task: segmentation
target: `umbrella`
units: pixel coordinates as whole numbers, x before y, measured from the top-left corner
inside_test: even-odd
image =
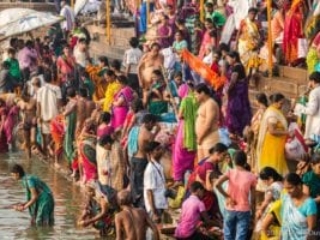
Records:
[[[76,17],[77,16],[89,1],[90,0],[76,0],[74,7],[74,11]]]
[[[36,12],[35,10],[26,8],[10,8],[8,9],[2,10],[0,13],[0,27],[2,27],[10,23],[14,22],[27,15]]]
[[[1,25],[0,23],[0,33],[4,38],[28,32],[39,28],[42,27],[54,24],[63,20],[63,18],[59,16],[56,16],[49,12],[39,12],[32,10],[31,11],[23,13],[18,11],[14,14],[21,16],[20,17],[14,20],[14,17],[11,17],[12,21],[6,24],[7,25]],[[1,18],[1,14],[0,12],[0,16]]]

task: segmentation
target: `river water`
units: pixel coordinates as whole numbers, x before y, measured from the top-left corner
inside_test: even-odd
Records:
[[[11,240],[15,239],[22,240],[57,240],[61,239],[66,240],[80,240],[101,239],[92,228],[81,229],[76,226],[77,219],[81,213],[84,197],[83,190],[71,182],[66,180],[61,174],[54,171],[49,165],[44,163],[37,159],[27,160],[22,157],[21,153],[10,153],[10,156],[6,155],[0,155],[0,240]],[[54,194],[55,200],[55,227],[46,229],[31,227],[29,214],[27,210],[23,212],[17,212],[12,209],[7,209],[6,206],[16,203],[25,201],[24,189],[22,187],[21,183],[11,180],[9,170],[14,163],[18,163],[22,165],[27,173],[35,174],[49,185]]]

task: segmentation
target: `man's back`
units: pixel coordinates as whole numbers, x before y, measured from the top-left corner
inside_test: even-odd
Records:
[[[140,128],[139,133],[138,140],[137,138],[138,144],[138,150],[136,154],[135,153],[135,157],[140,158],[146,158],[146,154],[144,150],[144,149],[146,145],[149,141],[152,141],[151,136],[150,130],[149,132],[143,124]]]
[[[125,236],[117,236],[117,239],[136,240],[142,240],[146,239],[147,221],[147,216],[144,210],[130,207],[126,207],[123,211],[116,215],[116,227],[120,227],[123,233],[124,231],[126,238],[123,237]]]

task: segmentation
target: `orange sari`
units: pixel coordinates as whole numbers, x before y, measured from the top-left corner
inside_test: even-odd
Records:
[[[102,70],[102,68],[98,66],[88,65],[86,68],[86,70],[89,74],[90,78],[94,84],[95,86],[95,91],[93,95],[93,99],[94,101],[98,101],[104,98],[105,93],[107,84],[103,82],[103,77],[100,77],[99,74]]]

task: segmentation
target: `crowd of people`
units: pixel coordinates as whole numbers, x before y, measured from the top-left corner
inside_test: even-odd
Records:
[[[52,162],[57,169],[67,167],[75,180],[86,188],[87,201],[77,225],[84,227],[91,226],[99,230],[101,235],[113,235],[115,228],[116,239],[160,239],[159,230],[165,230],[166,214],[171,213],[171,235],[180,240],[207,239],[280,239],[287,240],[318,239],[320,234],[320,133],[319,129],[320,107],[320,72],[317,72],[318,56],[317,31],[310,32],[316,25],[320,1],[273,1],[272,29],[266,29],[266,1],[241,1],[244,5],[238,6],[235,1],[205,3],[205,20],[201,23],[198,1],[176,3],[145,1],[140,6],[138,36],[129,39],[130,48],[125,52],[122,62],[102,56],[95,60],[90,57],[90,34],[75,18],[66,1],[61,4],[61,15],[65,15],[65,22],[51,27],[47,37],[27,40],[12,38],[4,55],[0,75],[0,153],[15,150],[21,132],[23,137],[21,145],[29,159],[33,154]],[[269,53],[266,38],[268,31],[272,31],[274,63],[301,66],[307,64],[310,75],[306,96],[290,104],[282,93],[274,93],[269,97],[264,93],[257,93],[255,101],[250,103],[248,93],[250,79],[265,71]],[[20,165],[14,165],[11,171],[14,179],[23,181],[27,194],[27,202],[13,205],[18,212],[29,208],[32,223],[38,226],[54,224],[54,205],[53,194],[46,184],[35,176],[27,174]],[[301,24],[307,10],[314,12],[307,22],[308,32],[304,33]],[[148,25],[147,8],[150,12],[152,27]],[[258,193],[264,193],[263,202],[257,200]],[[311,47],[302,52],[306,40]],[[179,217],[175,220],[173,212],[179,212]]]

